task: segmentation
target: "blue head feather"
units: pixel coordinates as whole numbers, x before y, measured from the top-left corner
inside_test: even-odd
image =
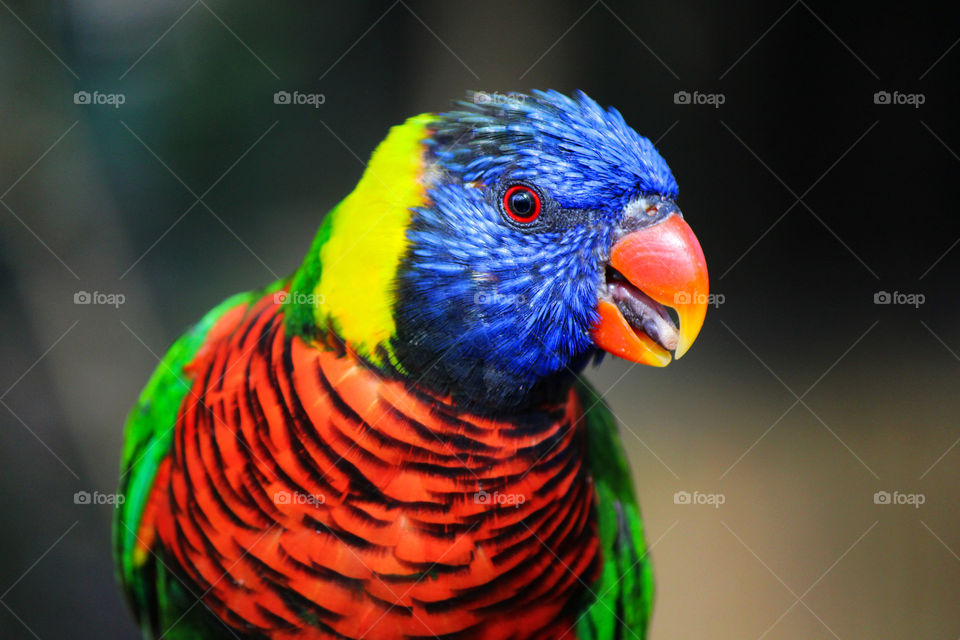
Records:
[[[631,129],[615,109],[604,109],[580,91],[573,99],[551,90],[530,95],[511,95],[504,100],[461,102],[458,110],[439,115],[428,141],[427,195],[430,204],[417,210],[408,233],[410,249],[398,273],[396,354],[404,370],[443,393],[450,393],[481,406],[509,408],[563,387],[563,381],[581,369],[595,351],[590,334],[614,234],[628,202],[642,195],[677,196],[677,186],[670,170],[651,142]],[[524,227],[509,223],[499,202],[506,186],[520,182],[535,187],[545,201],[540,224]]]

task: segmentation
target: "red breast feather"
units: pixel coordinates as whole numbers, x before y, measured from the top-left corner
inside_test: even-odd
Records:
[[[243,315],[226,314],[189,368],[195,382],[177,417],[174,451],[158,475],[150,510],[161,545],[212,611],[238,630],[280,638],[364,638],[379,640],[415,637],[494,638],[574,637],[580,596],[596,577],[600,562],[591,482],[585,466],[583,432],[577,427],[583,411],[572,391],[566,404],[522,420],[498,421],[460,413],[445,400],[421,393],[402,381],[386,381],[346,352],[322,351],[295,337],[285,337],[280,308],[269,295]]]

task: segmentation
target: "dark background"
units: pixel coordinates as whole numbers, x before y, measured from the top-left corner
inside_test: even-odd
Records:
[[[659,583],[652,638],[956,638],[960,633],[960,471],[958,277],[960,225],[955,199],[960,172],[957,80],[960,22],[918,3],[863,8],[823,2],[502,3],[414,2],[387,4],[180,1],[26,3],[3,0],[0,7],[0,478],[0,638],[134,638],[136,634],[113,579],[109,542],[111,506],[74,504],[75,491],[114,491],[124,415],[166,348],[187,325],[228,294],[261,285],[296,268],[325,212],[352,188],[369,153],[390,126],[417,112],[442,109],[467,90],[583,89],[656,142],[681,186],[680,204],[705,249],[714,291],[723,296],[689,356],[662,371],[611,359],[589,374],[619,417],[636,476]],[[124,94],[122,107],[74,104],[73,93],[82,90]],[[324,94],[321,108],[273,104],[278,90]],[[78,291],[124,294],[122,307],[73,304]],[[675,491],[724,495],[721,507],[674,504]],[[878,291],[924,295],[922,306],[874,304]],[[919,506],[874,504],[876,491],[923,495]],[[677,91],[723,95],[721,107],[675,103]],[[874,103],[877,91],[923,95],[922,106]]]

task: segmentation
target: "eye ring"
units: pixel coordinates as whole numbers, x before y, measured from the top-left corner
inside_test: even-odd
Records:
[[[520,224],[528,224],[534,222],[539,216],[542,210],[542,201],[536,190],[524,184],[517,184],[508,188],[504,193],[502,200],[503,209],[512,220]]]

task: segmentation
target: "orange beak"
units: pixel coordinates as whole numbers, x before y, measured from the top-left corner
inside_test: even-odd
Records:
[[[669,213],[663,220],[623,235],[612,247],[609,265],[615,272],[608,279],[598,305],[599,321],[593,328],[593,339],[598,347],[627,360],[653,366],[665,366],[672,361],[670,349],[678,359],[684,355],[697,337],[705,319],[709,288],[707,268],[700,244],[690,228],[678,213]],[[664,307],[671,307],[678,317],[679,327],[675,326]]]

